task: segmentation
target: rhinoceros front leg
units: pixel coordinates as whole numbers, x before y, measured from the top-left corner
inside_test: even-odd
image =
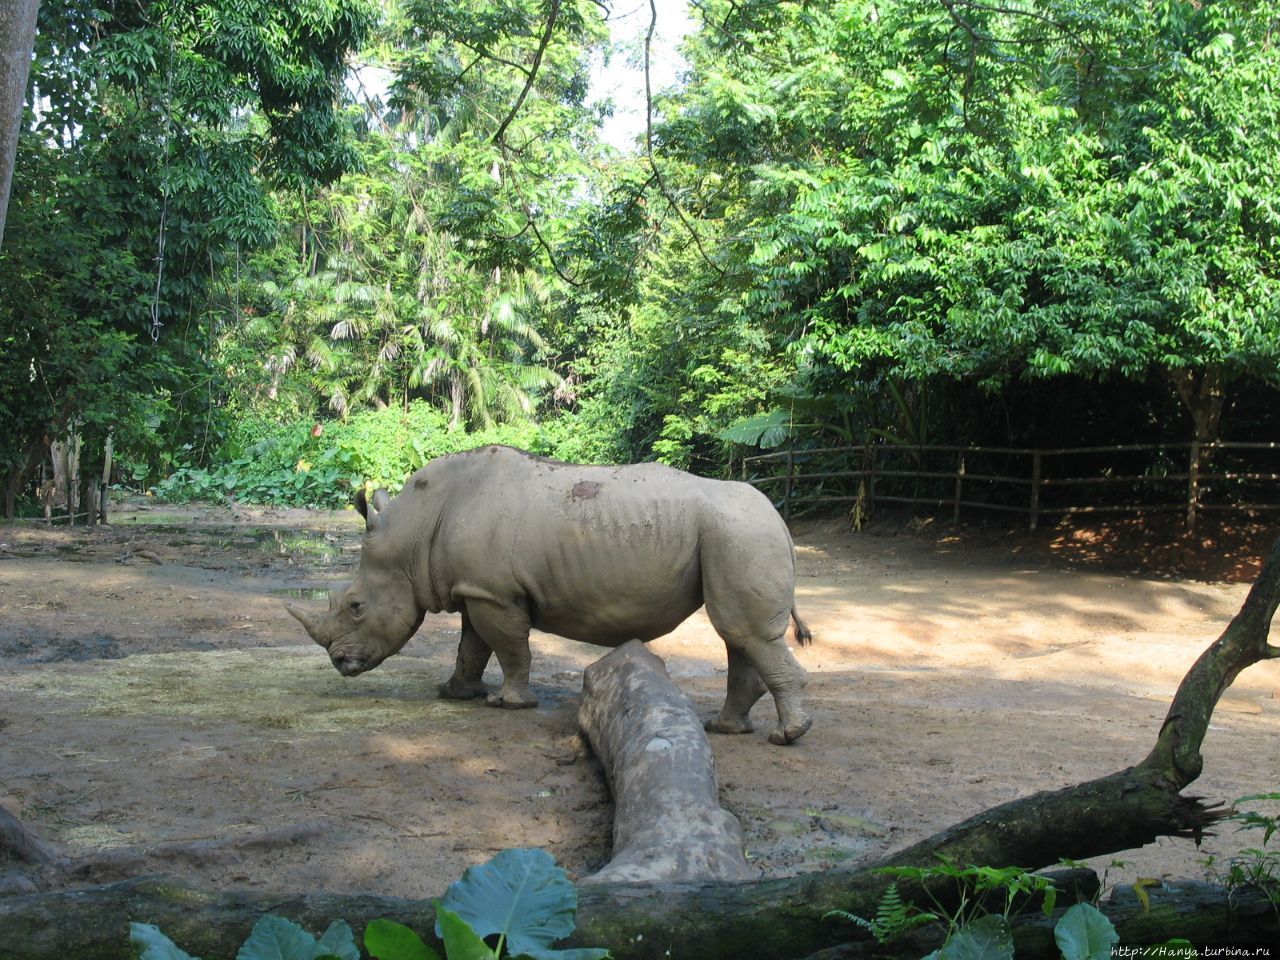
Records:
[[[476,601],[467,600],[466,607],[470,620],[481,638],[497,658],[503,673],[503,681],[500,691],[487,694],[487,703],[491,706],[516,709],[537,707],[538,701],[529,687],[529,674],[531,659],[529,644],[530,623],[527,613],[519,608],[487,600]]]
[[[741,650],[729,646],[727,650],[728,657],[727,696],[720,714],[706,724],[706,729],[711,732],[730,734],[751,733],[754,729],[749,717],[752,706],[767,692],[767,688],[756,669],[750,664]]]
[[[482,679],[484,671],[492,655],[491,649],[475,629],[464,609],[462,616],[462,632],[454,671],[451,677],[438,688],[439,697],[446,699],[470,699],[487,695],[488,691]]]

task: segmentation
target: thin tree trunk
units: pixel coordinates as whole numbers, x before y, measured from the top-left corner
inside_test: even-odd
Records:
[[[13,519],[16,513],[16,503],[17,495],[26,485],[47,454],[48,444],[46,437],[42,436],[31,441],[28,446],[25,464],[21,467],[15,465],[6,473],[4,499],[4,515],[6,519]]]
[[[5,0],[0,6],[0,246],[2,246],[7,211],[31,60],[35,38],[39,0]]]
[[[1172,369],[1169,374],[1179,396],[1193,421],[1193,438],[1199,443],[1212,443],[1218,441],[1221,417],[1225,400],[1225,386],[1222,369],[1211,366],[1200,370],[1189,368]]]
[[[1192,420],[1193,428],[1193,440],[1189,470],[1188,501],[1186,524],[1189,531],[1194,530],[1203,488],[1201,482],[1211,451],[1206,445],[1216,443],[1220,435],[1220,425],[1225,399],[1225,393],[1222,369],[1210,366],[1200,370],[1189,368],[1170,369],[1169,376]]]

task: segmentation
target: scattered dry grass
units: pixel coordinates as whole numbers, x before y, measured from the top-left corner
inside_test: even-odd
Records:
[[[6,689],[75,703],[76,710],[87,717],[183,717],[215,722],[234,722],[272,731],[286,730],[309,734],[359,730],[363,732],[404,728],[459,726],[465,722],[465,712],[452,703],[435,699],[431,679],[410,660],[402,660],[395,669],[386,669],[351,680],[340,678],[322,655],[277,648],[132,656],[124,660],[100,661],[61,671],[54,681],[46,670],[16,670],[6,678]]]

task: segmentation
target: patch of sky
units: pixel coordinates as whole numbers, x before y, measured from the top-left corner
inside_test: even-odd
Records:
[[[610,49],[595,56],[592,65],[590,103],[612,102],[613,112],[604,122],[601,134],[604,141],[624,152],[638,152],[643,149],[646,120],[644,61],[644,43],[651,25],[655,28],[650,50],[650,87],[655,94],[678,83],[687,66],[678,45],[694,27],[688,3],[682,0],[615,0],[608,17],[611,39]]]

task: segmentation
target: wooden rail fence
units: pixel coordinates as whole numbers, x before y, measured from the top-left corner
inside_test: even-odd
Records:
[[[1084,513],[1135,513],[1151,511],[1183,511],[1189,529],[1194,527],[1198,513],[1209,511],[1280,511],[1280,442],[1223,442],[1211,443],[1186,442],[1049,449],[933,445],[919,446],[880,444],[781,451],[744,457],[741,478],[770,494],[787,520],[796,508],[850,502],[867,511],[877,503],[898,503],[950,509],[956,521],[964,508],[1026,515],[1030,530],[1035,530],[1043,517]]]

